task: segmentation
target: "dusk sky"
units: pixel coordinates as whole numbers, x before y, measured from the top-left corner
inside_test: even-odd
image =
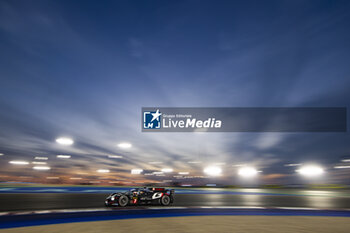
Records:
[[[294,168],[283,166],[289,163],[316,163],[323,166],[328,174],[349,175],[349,169],[333,169],[341,160],[350,158],[350,134],[346,133],[141,133],[141,107],[350,107],[350,1],[312,1],[308,0],[292,1],[69,1],[30,1],[0,0],[0,154],[0,180],[5,181],[15,176],[55,176],[66,175],[98,179],[97,169],[109,169],[108,178],[117,180],[131,178],[130,169],[139,168],[149,172],[157,171],[165,167],[174,168],[174,173],[185,171],[197,176],[203,175],[203,167],[220,162],[226,180],[236,176],[236,164],[247,164],[257,167],[269,183],[286,176],[289,182],[296,182]],[[7,163],[12,160],[34,161],[34,156],[46,156],[50,171],[33,171],[31,164],[20,167]],[[69,147],[56,144],[55,139],[63,136],[74,138],[75,143]],[[132,143],[132,148],[122,149],[116,145],[122,142]],[[56,159],[59,154],[72,155],[70,160]],[[158,177],[140,175],[134,178],[152,180]],[[108,158],[108,155],[119,155],[124,158]],[[174,179],[167,174],[163,179]]]

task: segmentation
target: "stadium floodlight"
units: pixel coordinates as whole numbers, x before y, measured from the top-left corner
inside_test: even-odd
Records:
[[[313,177],[318,176],[324,173],[324,172],[323,168],[317,165],[306,165],[297,170],[295,171],[302,175],[309,177]]]
[[[123,158],[123,156],[119,155],[108,155],[108,158]]]
[[[334,166],[335,169],[345,169],[350,168],[350,166],[346,165],[347,166]]]
[[[222,172],[222,169],[220,167],[216,166],[208,166],[210,167],[206,167],[204,170],[204,173],[208,174],[206,175],[215,176],[220,176]]]
[[[164,173],[168,173],[173,172],[173,169],[171,168],[163,168],[161,171]]]
[[[0,153],[0,156],[3,156],[4,154],[5,153]]]
[[[33,161],[32,164],[44,165],[48,163],[46,162]]]
[[[39,160],[48,160],[48,157],[37,157],[39,156],[35,157],[34,159]]]
[[[57,155],[57,159],[58,158],[68,159],[71,158],[71,155]]]
[[[97,172],[102,173],[108,173],[111,171],[107,169],[98,169]]]
[[[179,175],[189,175],[189,172],[178,172]]]
[[[238,170],[238,175],[243,177],[247,177],[247,178],[256,176],[258,172],[254,167],[243,167]]]
[[[66,137],[59,137],[61,138],[57,138],[56,141],[57,143],[63,145],[68,146],[73,144],[74,143],[73,139]]]
[[[121,142],[123,143],[119,143],[117,146],[123,149],[128,149],[132,147],[132,144],[125,142]]]
[[[38,170],[50,170],[51,168],[47,166],[34,166],[33,169]]]
[[[26,161],[21,161],[15,160],[13,161],[9,161],[10,164],[19,165],[26,165],[30,163]]]
[[[133,169],[131,170],[131,174],[133,174],[137,175],[142,173],[143,171],[144,170],[140,169],[136,168],[138,169]]]

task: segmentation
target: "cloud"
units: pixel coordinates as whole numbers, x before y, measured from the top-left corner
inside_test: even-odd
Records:
[[[300,160],[319,160],[326,164],[332,164],[347,152],[348,134],[335,134],[227,133],[140,133],[140,111],[143,106],[182,107],[260,107],[312,106],[348,106],[350,98],[348,72],[349,52],[346,7],[336,6],[327,12],[315,11],[310,15],[301,11],[291,3],[278,4],[282,11],[273,12],[264,4],[259,9],[243,4],[198,5],[193,3],[186,4],[186,11],[183,4],[166,3],[146,11],[140,6],[126,4],[122,7],[108,6],[113,10],[124,9],[117,14],[94,10],[93,3],[79,4],[79,10],[74,4],[61,2],[49,6],[40,2],[33,4],[3,0],[0,4],[0,30],[2,34],[0,61],[3,67],[0,71],[0,153],[4,152],[2,170],[8,172],[15,170],[5,162],[13,158],[32,160],[34,154],[47,155],[59,174],[74,174],[75,166],[92,173],[98,167],[108,167],[117,178],[130,176],[130,169],[140,167],[150,171],[160,170],[164,166],[171,166],[176,171],[189,171],[202,176],[203,166],[218,162],[225,162],[225,171],[231,171],[232,164],[249,163],[265,168],[275,174],[289,173],[279,166],[285,162],[304,162]],[[55,143],[55,138],[63,135],[72,136],[75,141],[74,146],[63,148]],[[70,154],[77,159],[71,163],[55,160],[55,154]],[[122,150],[115,145],[121,141],[128,141],[134,145],[130,151]],[[108,159],[107,154],[123,155],[123,159]],[[150,161],[162,161],[163,165],[150,165]],[[188,164],[195,160],[202,164]],[[288,16],[279,12],[288,12]],[[24,172],[32,173],[31,169]]]

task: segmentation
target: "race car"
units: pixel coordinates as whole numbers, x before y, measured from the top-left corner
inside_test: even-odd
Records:
[[[156,188],[149,188],[145,187],[143,188],[133,188],[126,192],[113,193],[108,196],[105,201],[105,206],[119,206],[123,207],[129,205],[155,204],[159,204],[167,206],[174,202],[174,189]]]

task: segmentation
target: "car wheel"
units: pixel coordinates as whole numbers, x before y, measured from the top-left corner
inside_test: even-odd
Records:
[[[161,199],[161,204],[165,206],[168,206],[170,203],[170,197],[166,195],[164,195]]]
[[[123,195],[121,197],[120,195],[118,202],[119,206],[124,207],[128,204],[129,200],[129,198],[127,196]]]

